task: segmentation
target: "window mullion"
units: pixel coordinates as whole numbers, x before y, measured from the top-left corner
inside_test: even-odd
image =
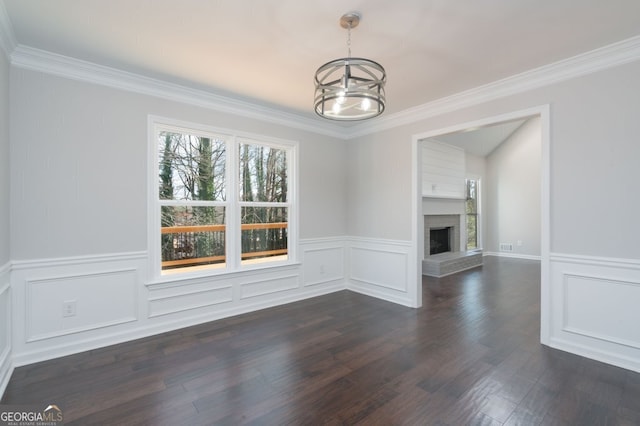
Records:
[[[227,163],[226,174],[227,184],[227,208],[228,212],[226,216],[226,248],[227,268],[234,270],[240,266],[240,245],[241,233],[239,197],[238,145],[237,138],[233,137],[227,144]]]

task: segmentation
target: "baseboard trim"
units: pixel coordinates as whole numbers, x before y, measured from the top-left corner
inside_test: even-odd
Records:
[[[378,299],[383,300],[387,302],[394,303],[411,308],[415,308],[410,299],[402,297],[397,296],[384,291],[378,291],[369,287],[364,287],[356,283],[352,282],[348,287],[348,291],[349,291]]]
[[[599,350],[583,345],[578,344],[574,342],[570,342],[560,338],[555,337],[551,337],[549,341],[549,347],[571,353],[601,362],[636,372],[640,373],[640,361],[636,358],[623,356],[609,351]]]
[[[12,361],[11,352],[10,348],[6,348],[4,352],[0,356],[0,399],[2,399],[10,380],[14,370],[14,366]]]
[[[513,253],[497,252],[483,252],[483,256],[493,256],[497,257],[510,258],[528,260],[540,261],[542,256],[536,255],[530,255]]]

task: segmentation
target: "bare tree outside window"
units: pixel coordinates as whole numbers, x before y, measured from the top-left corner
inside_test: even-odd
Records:
[[[288,150],[259,142],[241,142],[230,136],[220,137],[206,133],[163,130],[156,133],[157,154],[158,206],[160,217],[161,270],[165,272],[190,270],[200,268],[227,267],[231,255],[233,265],[253,263],[269,260],[288,260],[289,217],[290,211],[289,199]],[[228,180],[229,173],[234,177],[237,187],[230,187]],[[232,147],[236,155],[228,156]],[[229,158],[235,158],[234,164],[229,164]],[[231,213],[234,220],[226,220]]]
[[[239,155],[240,163],[239,172],[242,232],[241,241],[241,253],[244,260],[276,256],[282,256],[287,254],[288,235],[288,208],[282,204],[288,202],[287,193],[288,186],[287,165],[287,156],[285,150],[257,144],[244,143],[239,146]]]
[[[172,269],[196,265],[224,264],[225,260],[225,207],[217,204],[226,200],[226,144],[224,140],[190,134],[161,132],[158,134],[159,172],[159,196],[161,200],[177,202],[161,206],[161,229],[162,269]]]

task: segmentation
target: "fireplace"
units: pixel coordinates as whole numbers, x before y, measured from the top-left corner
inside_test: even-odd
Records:
[[[432,228],[429,230],[430,236],[430,249],[429,254],[432,255],[451,251],[451,231],[453,227],[444,227],[440,228]]]
[[[424,276],[441,277],[479,266],[483,264],[483,255],[481,250],[467,251],[464,242],[464,216],[460,214],[442,214],[438,215],[424,215],[424,258],[422,262],[422,272]]]
[[[424,215],[424,253],[426,257],[445,252],[460,252],[460,237],[461,215],[452,215]]]

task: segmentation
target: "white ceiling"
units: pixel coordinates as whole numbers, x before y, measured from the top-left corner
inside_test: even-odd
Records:
[[[357,10],[362,16],[361,24],[352,32],[352,55],[376,60],[387,69],[388,115],[597,48],[640,34],[640,0],[338,0],[307,1],[299,0],[1,0],[4,4],[18,45],[27,46],[184,85],[222,95],[227,95],[312,118],[313,78],[315,70],[326,61],[346,56],[346,31],[338,25],[340,15]]]

